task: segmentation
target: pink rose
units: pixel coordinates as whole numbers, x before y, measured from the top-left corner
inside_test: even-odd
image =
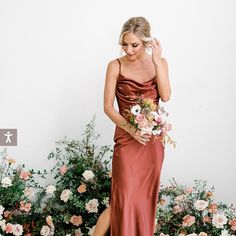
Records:
[[[31,209],[31,203],[24,203],[24,201],[21,201],[20,204],[20,210],[22,211],[29,212]]]
[[[70,220],[70,221],[73,225],[78,226],[82,224],[83,223],[82,218],[83,217],[79,216],[73,215]]]
[[[144,121],[145,120],[145,116],[142,114],[138,114],[135,119],[136,124],[137,123],[140,123]]]
[[[63,175],[67,172],[67,166],[66,165],[62,165],[64,166],[60,167],[60,170],[59,170],[62,176]]]
[[[5,227],[5,232],[8,233],[13,233],[14,227],[14,225],[10,223],[7,223]]]
[[[194,224],[195,222],[195,217],[190,215],[186,215],[183,219],[183,223],[182,221],[183,226],[190,226]]]
[[[26,180],[29,178],[30,174],[30,172],[26,171],[21,171],[20,176],[21,179]]]
[[[236,219],[231,220],[229,221],[229,225],[231,225],[231,230],[236,231]]]

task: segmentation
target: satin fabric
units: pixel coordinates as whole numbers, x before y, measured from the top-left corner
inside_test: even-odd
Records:
[[[117,126],[115,129],[114,140],[115,144],[112,162],[112,174],[111,197],[110,206],[111,204],[111,219],[110,236],[153,236],[154,233],[156,209],[160,182],[160,177],[164,156],[164,148],[161,142],[153,138],[144,145],[137,141],[125,131]],[[119,74],[116,87],[116,97],[119,109],[119,113],[127,120],[125,110],[133,106],[138,95],[140,95],[146,98],[152,98],[158,105],[159,97],[157,88],[157,84],[154,78],[142,83],[136,81]]]

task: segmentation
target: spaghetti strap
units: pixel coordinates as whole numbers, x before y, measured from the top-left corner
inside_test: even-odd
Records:
[[[121,74],[121,63],[119,59],[118,58],[116,59],[119,63],[119,74]]]

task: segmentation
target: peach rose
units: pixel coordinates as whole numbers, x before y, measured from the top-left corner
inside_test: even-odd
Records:
[[[197,235],[200,236],[207,236],[207,233],[203,232],[201,232]]]
[[[206,197],[211,198],[214,196],[214,193],[210,191],[209,191],[206,193]]]
[[[52,217],[50,215],[46,217],[46,221],[49,226],[53,226],[53,224]]]
[[[77,189],[77,190],[79,193],[83,193],[86,192],[86,185],[85,184],[81,184]]]
[[[211,223],[212,220],[211,219],[209,216],[204,216],[203,218],[203,222]]]
[[[208,210],[209,212],[214,214],[218,212],[218,208],[217,210],[218,206],[219,205],[212,203],[214,204],[211,204],[208,208]]]
[[[166,201],[165,199],[160,199],[159,203],[161,204],[159,205],[163,205],[167,202]]]
[[[194,224],[195,222],[195,217],[190,215],[186,215],[183,219],[183,223],[182,221],[183,226],[190,226]]]
[[[229,225],[231,225],[231,230],[236,231],[236,219],[231,220],[229,221]]]
[[[4,213],[3,214],[6,219],[10,219],[12,215],[13,214],[9,211],[4,211]]]
[[[184,192],[186,194],[191,194],[193,192],[193,188],[189,187],[185,189]]]
[[[82,224],[83,223],[82,218],[83,217],[79,216],[73,215],[70,220],[70,221],[73,225],[78,226]]]
[[[67,172],[67,167],[68,166],[64,165],[62,166],[61,166],[59,170],[62,176],[63,175]]]

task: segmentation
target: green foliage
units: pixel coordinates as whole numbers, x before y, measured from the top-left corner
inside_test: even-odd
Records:
[[[216,236],[223,235],[222,230],[227,230],[228,234],[233,234],[232,225],[232,221],[236,219],[236,212],[234,207],[221,203],[216,203],[214,200],[214,189],[213,185],[209,190],[207,187],[207,181],[195,180],[193,187],[188,187],[178,184],[173,178],[170,185],[171,186],[162,186],[159,193],[159,202],[157,208],[157,226],[156,228],[157,234],[176,236],[183,235],[196,235],[196,236],[202,232],[207,233],[207,235]],[[225,218],[225,224],[224,222],[220,220]],[[222,218],[217,220],[218,217]]]

